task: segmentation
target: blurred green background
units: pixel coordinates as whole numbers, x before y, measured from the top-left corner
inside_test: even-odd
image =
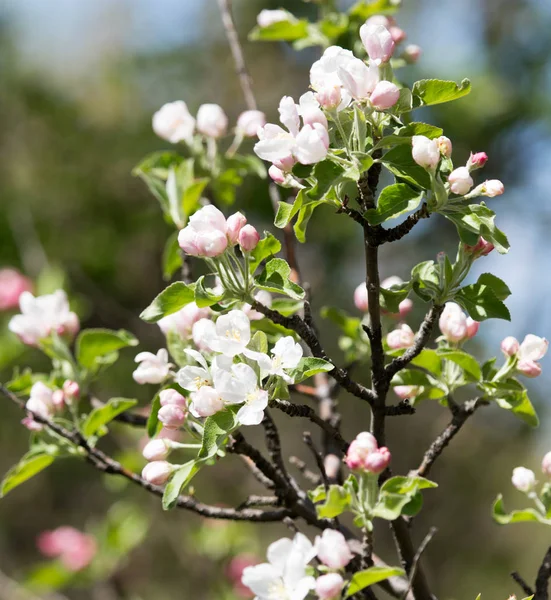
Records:
[[[0,266],[16,266],[46,289],[64,284],[85,325],[130,329],[141,339],[141,349],[156,350],[164,340],[157,327],[142,323],[137,316],[163,285],[159,259],[170,228],[163,222],[156,201],[130,172],[145,154],[168,146],[151,132],[151,115],[163,102],[185,99],[193,114],[204,101],[221,103],[233,123],[244,104],[214,0],[0,0]],[[513,247],[507,257],[494,254],[479,261],[472,278],[489,269],[506,280],[514,293],[509,301],[513,322],[485,322],[474,342],[482,357],[496,354],[503,336],[529,333],[551,337],[549,257],[549,166],[551,162],[551,5],[545,0],[408,0],[397,19],[412,41],[422,46],[424,55],[416,66],[401,73],[408,83],[422,77],[472,78],[473,92],[468,98],[417,115],[440,126],[454,142],[454,161],[460,165],[471,151],[486,151],[490,158],[483,177],[503,179],[507,194],[489,201]],[[62,594],[74,599],[232,598],[224,573],[230,555],[244,551],[263,557],[267,543],[289,533],[282,525],[241,526],[210,524],[185,511],[163,513],[158,499],[102,476],[84,464],[62,461],[0,502],[0,572],[22,582],[41,560],[34,543],[38,532],[65,524],[92,529],[122,497],[133,505],[125,508],[150,527],[141,544],[101,583],[74,582]],[[426,494],[426,508],[415,523],[414,537],[419,542],[432,524],[439,530],[424,556],[429,576],[439,598],[505,598],[517,590],[508,573],[515,568],[531,580],[551,537],[542,527],[528,524],[500,528],[492,522],[489,509],[497,491],[505,491],[508,505],[523,501],[509,483],[512,467],[522,464],[537,471],[542,453],[551,449],[547,390],[551,381],[544,361],[544,374],[529,385],[543,423],[536,433],[494,407],[479,412],[432,471],[441,487]],[[363,276],[361,238],[352,223],[324,208],[317,211],[309,230],[309,243],[298,251],[302,269],[313,290],[315,308],[334,303],[353,311],[352,292]],[[298,97],[307,88],[309,67],[319,54],[317,48],[296,52],[283,43],[243,43],[260,108],[275,120],[280,96]],[[445,250],[454,255],[457,237],[444,219],[431,219],[418,225],[414,234],[382,251],[382,274],[407,276],[412,265]],[[415,417],[391,420],[389,440],[397,472],[415,467],[428,443],[445,426],[448,416],[444,408],[426,403]],[[239,504],[256,486],[232,457],[197,478],[196,485],[201,500]],[[95,391],[101,399],[121,395],[149,402],[154,389],[135,385],[131,377],[133,352],[128,350]],[[22,415],[4,401],[0,423],[0,471],[5,472],[26,449],[26,431],[16,425]],[[233,0],[239,34],[245,39],[260,9],[284,7],[304,15],[314,14],[316,6],[296,1]],[[270,226],[271,210],[266,183],[249,178],[238,196],[238,205],[259,228]],[[5,331],[6,315],[0,330],[0,375],[6,381],[16,364],[27,364],[38,370],[48,367],[36,351],[26,351]],[[143,465],[136,449],[142,435],[118,426],[110,449],[137,470]],[[287,452],[310,459],[299,438],[304,425],[282,421]],[[343,395],[344,434],[354,437],[365,411]],[[391,563],[397,563],[388,533],[381,528],[379,553]],[[328,348],[336,354],[336,330],[322,322],[322,335]],[[418,305],[410,324],[418,324],[424,307]],[[18,598],[0,590],[0,598]]]

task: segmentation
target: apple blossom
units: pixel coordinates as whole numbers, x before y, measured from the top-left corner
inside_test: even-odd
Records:
[[[439,320],[439,327],[443,335],[449,342],[456,343],[460,342],[467,337],[467,317],[458,304],[451,302],[447,302]]]
[[[452,153],[452,142],[448,137],[444,136],[439,136],[436,141],[441,154],[446,157],[451,157]]]
[[[477,153],[471,153],[467,163],[467,167],[470,171],[482,168],[488,160],[488,155],[484,152],[479,152]]]
[[[233,245],[237,243],[240,230],[246,225],[247,221],[246,217],[240,212],[236,212],[228,217],[226,224],[226,231],[229,243]]]
[[[356,288],[354,292],[354,303],[356,307],[359,310],[363,312],[368,312],[368,296],[366,283],[362,281]]]
[[[271,307],[273,301],[272,296],[269,291],[264,290],[260,290],[254,294],[254,299],[261,304],[267,307]],[[252,308],[251,304],[245,303],[242,308],[242,310],[248,317],[250,321],[264,319],[264,315],[258,311]]]
[[[275,183],[279,184],[283,184],[286,182],[287,178],[284,172],[273,164],[268,168],[268,173],[270,177]]]
[[[470,196],[473,197],[482,195],[488,197],[494,197],[500,195],[504,193],[504,187],[503,183],[499,180],[488,180],[483,183],[479,185],[471,192]]]
[[[296,146],[294,151],[294,155],[301,164],[313,164],[321,161],[327,156],[329,145],[329,137],[327,129],[319,123],[315,123],[312,125],[304,125],[296,137]]]
[[[288,12],[286,10],[280,9],[271,10],[267,9],[263,9],[257,16],[257,24],[262,28],[271,26],[276,23],[284,21],[288,21],[295,18]]]
[[[65,407],[65,396],[63,390],[58,389],[53,391],[51,399],[53,404],[54,410],[57,412],[62,412]]]
[[[386,447],[381,447],[374,452],[369,454],[364,461],[363,467],[366,471],[374,474],[378,474],[382,472],[387,468],[390,463],[391,459],[391,455],[389,449]]]
[[[149,441],[143,449],[142,454],[145,459],[149,461],[161,461],[167,458],[171,451],[171,447],[170,440],[157,438]]]
[[[164,348],[162,348],[155,354],[148,352],[140,352],[135,358],[135,362],[140,363],[133,373],[133,377],[136,382],[140,384],[144,384],[149,383],[154,384],[158,384],[164,381],[170,375],[170,367],[173,366],[168,360],[168,351]]]
[[[305,93],[299,98],[298,113],[301,117],[304,125],[314,125],[314,123],[318,123],[326,129],[328,128],[328,121],[323,111],[321,110],[320,105],[313,92],[310,91]]]
[[[292,166],[294,162],[293,153],[296,143],[294,135],[278,125],[268,123],[257,131],[259,140],[254,147],[254,152],[262,159],[272,162],[281,169],[285,171],[284,165],[275,161],[284,161]]]
[[[210,386],[205,385],[199,388],[198,391],[192,393],[190,397],[191,398],[190,411],[195,417],[206,417],[211,416],[224,408],[224,402],[217,390]]]
[[[414,399],[424,391],[423,386],[403,385],[393,386],[394,393],[401,399],[404,400],[410,400]]]
[[[181,101],[175,101],[163,105],[153,116],[152,124],[154,132],[160,137],[172,143],[177,143],[183,141],[190,143],[193,141],[193,135],[195,127],[195,120],[191,115],[185,102]]]
[[[407,37],[407,35],[405,31],[399,27],[394,25],[388,27],[388,31],[389,31],[393,40],[396,45],[404,41]]]
[[[325,529],[321,536],[317,536],[315,540],[315,548],[318,558],[323,564],[332,569],[339,569],[343,568],[353,559],[353,555],[348,545],[344,536],[341,532],[331,529]]]
[[[450,183],[450,189],[454,194],[461,195],[467,194],[474,184],[473,180],[467,167],[460,167],[452,171],[448,178],[448,182]]]
[[[19,298],[24,291],[32,292],[32,281],[14,269],[6,268],[0,270],[0,311],[10,310],[19,306]]]
[[[345,461],[348,467],[352,469],[358,469],[362,468],[365,459],[369,453],[376,451],[378,446],[375,438],[370,432],[360,432],[351,443],[348,449]]]
[[[341,104],[342,100],[342,93],[340,85],[329,86],[320,88],[320,90],[315,93],[315,97],[319,104],[324,108],[328,110],[332,110],[337,108]]]
[[[264,126],[266,123],[266,116],[262,111],[256,110],[248,110],[241,113],[238,118],[236,130],[245,137],[255,137],[259,128]]]
[[[365,23],[360,29],[360,37],[371,61],[376,65],[389,61],[394,51],[395,43],[389,30],[382,25],[374,25]]]
[[[518,359],[517,370],[524,375],[528,377],[538,377],[541,373],[541,367],[537,361],[544,357],[547,351],[549,343],[547,339],[536,336],[532,334],[528,334],[520,345],[517,355]]]
[[[206,205],[190,217],[188,225],[178,233],[178,242],[183,251],[193,256],[199,256],[214,257],[218,256],[224,252],[228,244],[227,235],[227,222],[222,212],[212,205]]]
[[[520,491],[525,492],[530,492],[534,487],[536,483],[536,479],[535,474],[532,470],[522,467],[517,467],[513,470],[512,479],[512,483],[515,488]]]
[[[407,298],[405,299],[399,303],[399,308],[398,306],[399,311],[398,316],[402,318],[403,318],[408,315],[411,311],[413,307],[413,302],[411,299]]]
[[[65,398],[65,402],[70,405],[74,400],[78,400],[80,393],[80,387],[78,383],[74,381],[70,380],[66,380],[63,384],[62,388]]]
[[[165,428],[172,429],[176,429],[182,426],[186,418],[186,413],[180,406],[173,404],[167,404],[159,408],[158,415],[158,420],[162,423]]]
[[[163,407],[169,405],[175,405],[183,408],[187,408],[187,401],[185,397],[176,390],[172,388],[168,388],[163,390],[159,393],[160,405]]]
[[[317,578],[315,586],[315,592],[320,600],[333,600],[340,597],[341,592],[345,582],[342,576],[338,573],[327,573]]]
[[[374,64],[367,66],[362,60],[355,58],[338,67],[337,73],[342,85],[354,99],[365,100],[371,95],[379,81],[379,72],[378,67]]]
[[[192,339],[195,346],[201,350],[206,350],[210,349],[208,345],[207,340],[217,335],[214,322],[211,319],[203,318],[193,324],[192,331]]]
[[[259,561],[255,556],[247,554],[239,554],[231,559],[225,570],[226,577],[229,579],[233,586],[233,591],[238,597],[248,598],[252,597],[252,593],[248,588],[244,586],[241,580],[244,569],[250,566],[258,565]]]
[[[342,110],[349,105],[351,98],[349,93],[345,90],[341,89],[342,85],[340,77],[338,75],[338,69],[356,58],[350,50],[344,49],[338,46],[331,46],[324,51],[321,58],[314,62],[310,70],[310,87],[323,97],[332,94],[336,93],[331,90],[338,89],[341,96],[340,104],[336,107],[337,111]],[[318,101],[327,108],[327,107],[318,97]]]
[[[30,431],[42,431],[44,427],[43,425],[34,420],[31,416],[28,416],[21,420],[21,424]]]
[[[40,417],[47,419],[55,412],[55,407],[53,399],[53,390],[40,381],[38,381],[31,387],[29,398],[26,403],[26,409]]]
[[[90,535],[80,532],[72,527],[64,526],[52,531],[46,531],[40,534],[37,541],[38,548],[43,555],[53,558],[57,557],[65,568],[72,572],[80,571],[89,565],[97,553],[97,544],[95,538]]]
[[[551,452],[547,452],[544,456],[542,460],[541,466],[542,470],[543,473],[548,476],[551,476]]]
[[[167,482],[167,481],[172,474],[176,467],[166,461],[153,461],[146,464],[142,471],[142,478],[149,483],[155,485],[162,485]]]
[[[219,352],[226,356],[231,357],[243,353],[251,338],[249,317],[242,311],[238,310],[233,310],[221,316],[216,320],[214,331],[210,331],[211,335],[206,342],[212,351]]]
[[[219,105],[210,103],[212,104],[204,104],[200,106],[197,115],[197,130],[206,136],[214,138],[222,137],[226,133],[228,124],[228,119],[223,109]]]
[[[422,53],[421,47],[415,44],[408,44],[405,48],[403,54],[403,58],[410,64],[416,63],[419,59]]]
[[[390,30],[390,26],[391,27],[396,25],[396,20],[391,16],[379,14],[378,15],[374,15],[368,18],[365,22],[365,26],[382,26]]]
[[[58,290],[52,294],[35,297],[29,292],[25,291],[19,296],[19,303],[21,314],[15,315],[9,322],[8,328],[19,337],[24,344],[33,346],[38,344],[40,340],[46,338],[52,333],[56,333],[62,336],[74,337],[80,328],[77,315],[70,310],[66,293],[62,290]]]
[[[439,150],[438,140],[428,138],[421,135],[416,135],[412,137],[412,155],[415,162],[419,165],[428,170],[435,170],[440,159],[440,148]]]
[[[315,586],[315,578],[306,574],[306,566],[315,556],[315,549],[309,540],[302,533],[297,533],[292,541],[286,537],[271,544],[268,548],[267,554],[268,562],[245,568],[243,572],[242,583],[250,589],[256,596],[256,600],[304,600],[308,594]]]
[[[238,239],[240,248],[245,252],[250,252],[254,250],[260,240],[260,236],[257,230],[251,225],[246,225],[240,230]]]
[[[210,315],[210,308],[199,308],[195,302],[191,302],[179,310],[167,316],[160,319],[157,324],[166,336],[169,332],[174,332],[184,339],[189,338],[191,334],[193,325],[199,320]]]
[[[518,352],[520,345],[518,341],[515,337],[511,336],[506,336],[501,343],[501,349],[504,354],[509,357],[514,356]]]
[[[407,348],[413,345],[415,337],[415,334],[411,328],[406,324],[401,324],[400,326],[387,334],[386,340],[389,348],[393,350]]]
[[[474,337],[478,332],[480,326],[480,322],[474,321],[471,317],[467,317],[466,323],[467,325],[467,331],[466,335],[467,339],[470,339]]]
[[[378,110],[385,110],[395,105],[398,101],[400,94],[400,89],[394,83],[387,81],[380,81],[375,87],[370,97],[370,102],[373,107]]]
[[[472,246],[465,245],[464,247],[465,251],[477,258],[488,255],[490,253],[494,250],[494,245],[490,242],[486,241],[483,237],[480,237],[476,245]]]

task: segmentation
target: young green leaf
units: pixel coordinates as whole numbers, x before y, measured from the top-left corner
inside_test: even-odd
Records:
[[[509,513],[506,513],[504,508],[502,495],[500,494],[496,499],[492,508],[492,516],[497,523],[504,525],[512,523],[527,522],[537,522],[548,525],[551,525],[551,519],[547,519],[546,517],[534,509],[530,508],[522,510],[515,510]]]
[[[330,485],[325,501],[322,505],[316,506],[317,513],[320,518],[333,518],[338,516],[350,507],[351,497],[349,492],[341,486],[335,485]]]
[[[224,297],[224,294],[214,294],[209,288],[205,288],[203,284],[204,280],[204,276],[201,276],[197,281],[195,285],[195,302],[199,308],[209,307],[214,305],[221,301]]]
[[[511,319],[510,312],[504,303],[498,299],[490,286],[484,283],[478,283],[463,287],[459,290],[454,298],[468,313],[475,321],[482,321],[491,318],[498,318],[510,321]]]
[[[471,82],[467,79],[463,79],[460,85],[452,81],[448,81],[433,79],[424,79],[416,82],[413,86],[412,92],[420,101],[422,106],[438,104],[455,100],[467,95],[471,90]]]
[[[28,453],[7,473],[0,485],[0,497],[3,497],[12,490],[34,476],[54,462],[55,454],[47,453],[42,453],[38,454],[34,453]]]
[[[234,413],[229,410],[225,410],[205,419],[202,445],[197,458],[205,460],[215,456],[219,448],[224,442],[229,434],[237,427],[237,422]]]
[[[423,194],[406,184],[400,183],[388,186],[382,190],[377,202],[377,207],[366,211],[363,215],[371,225],[378,225],[390,219],[396,218],[407,212],[415,210],[419,205],[422,200]]]
[[[427,171],[413,160],[412,152],[412,148],[410,144],[405,144],[396,146],[387,152],[381,159],[387,168],[398,178],[411,185],[422,190],[431,189],[431,183],[429,175]]]
[[[297,300],[301,300],[304,296],[304,291],[301,287],[290,280],[291,268],[285,260],[278,258],[273,258],[267,262],[263,271],[256,280],[257,286],[265,290],[286,295]]]
[[[162,258],[163,278],[166,282],[171,278],[178,269],[182,266],[183,262],[181,252],[178,243],[178,232],[174,232],[168,239],[165,245]]]
[[[137,404],[137,400],[124,398],[112,398],[104,405],[93,410],[87,417],[82,425],[82,434],[87,438],[96,434],[98,430],[109,423],[118,415],[131,408]]]
[[[295,383],[299,383],[304,380],[317,374],[323,372],[331,372],[335,367],[329,362],[322,359],[310,357],[303,357],[296,368],[289,372],[289,376],[293,379]]]
[[[357,572],[353,575],[344,597],[348,598],[352,596],[367,587],[394,576],[400,577],[405,575],[403,569],[395,567],[380,567],[374,566],[365,570]]]
[[[501,279],[494,275],[490,273],[483,273],[478,279],[477,283],[483,285],[487,285],[493,292],[498,299],[503,301],[508,298],[511,294],[511,292],[507,285]]]
[[[188,485],[192,478],[199,471],[199,466],[195,460],[191,460],[183,465],[173,473],[170,480],[167,484],[164,491],[162,499],[162,506],[164,510],[170,510],[176,505],[178,498],[183,488]]]
[[[281,244],[270,232],[265,232],[264,238],[259,241],[255,249],[250,254],[249,270],[251,274],[254,273],[262,261],[277,254],[281,249]],[[286,204],[287,207],[292,205]]]
[[[289,19],[271,24],[265,27],[256,26],[249,34],[249,40],[254,41],[285,41],[292,42],[308,36],[308,21],[303,19],[297,20],[289,12]]]
[[[182,282],[175,282],[162,291],[145,310],[141,313],[140,318],[145,321],[150,323],[154,323],[164,317],[176,312],[188,304],[195,300],[195,284],[188,285]]]
[[[158,413],[160,406],[160,395],[158,392],[155,396],[151,405],[150,413],[147,422],[146,430],[149,438],[153,438],[157,434],[159,422],[158,417]]]
[[[112,362],[110,355],[125,347],[134,346],[138,345],[138,340],[131,334],[124,330],[113,331],[106,329],[88,329],[81,332],[76,341],[75,351],[78,362],[84,367],[88,369],[93,369],[101,365],[107,359],[108,364]]]
[[[481,367],[476,359],[464,351],[456,349],[445,349],[443,348],[436,351],[439,356],[456,364],[461,368],[471,381],[480,381],[482,377]]]

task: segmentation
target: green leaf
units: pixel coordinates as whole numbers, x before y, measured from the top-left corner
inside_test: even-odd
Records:
[[[444,385],[437,379],[421,371],[413,369],[404,369],[393,376],[392,383],[393,386],[403,385],[420,387],[421,389],[414,399],[410,399],[410,402],[416,404],[425,399],[439,399],[445,397],[448,392]]]
[[[438,487],[437,484],[424,478],[415,476],[396,476],[386,481],[381,487],[378,501],[373,511],[373,516],[389,520],[394,520],[407,511],[409,513],[414,512],[419,509],[423,502],[418,497],[420,490]]]
[[[205,288],[203,284],[204,280],[204,276],[201,276],[197,281],[195,285],[195,297],[194,295],[195,302],[199,308],[209,307],[214,305],[221,301],[224,297],[224,294],[218,295],[211,292],[209,288]]]
[[[295,41],[308,36],[308,21],[303,19],[299,20],[295,19],[291,13],[289,13],[289,19],[284,21],[277,22],[265,27],[256,26],[249,34],[249,40],[254,41]]]
[[[298,214],[298,216],[293,228],[297,239],[299,242],[304,243],[306,240],[306,229],[312,215],[315,209],[320,205],[326,203],[325,199],[313,202],[309,202],[308,204],[304,204]]]
[[[124,398],[111,398],[104,406],[96,408],[88,415],[82,426],[82,433],[84,437],[88,438],[96,434],[98,430],[109,423],[118,415],[133,407],[137,404],[137,400]]]
[[[37,453],[28,453],[7,473],[0,485],[0,497],[3,497],[12,490],[37,474],[54,462],[55,458],[55,454]]]
[[[291,268],[285,260],[278,258],[273,258],[267,262],[263,271],[256,280],[257,286],[271,292],[284,294],[294,299],[301,300],[304,296],[304,290],[298,285],[290,280]]]
[[[377,202],[377,208],[365,211],[364,216],[371,225],[378,225],[390,219],[396,218],[407,212],[415,210],[419,205],[423,198],[423,194],[407,185],[399,183],[388,186],[382,190]]]
[[[294,383],[298,383],[321,372],[331,372],[335,367],[329,362],[322,359],[310,357],[301,358],[297,367],[289,372],[289,376],[294,380]]]
[[[411,279],[412,287],[416,294],[420,296],[423,300],[428,301],[438,297],[441,291],[441,285],[438,266],[432,261],[425,261],[415,266],[411,272]]]
[[[351,317],[341,309],[330,307],[323,307],[321,310],[321,314],[322,318],[331,320],[334,323],[341,329],[344,334],[350,337],[356,337],[360,331],[361,325],[361,320],[355,317]]]
[[[304,200],[304,190],[301,189],[298,193],[293,203],[292,204],[280,201],[278,205],[278,210],[273,224],[278,228],[282,229],[288,225],[301,208]]]
[[[153,438],[157,434],[159,422],[158,417],[158,412],[160,408],[160,395],[161,394],[157,393],[154,398],[151,407],[150,413],[147,422],[146,430],[149,438]]]
[[[400,494],[413,494],[422,489],[429,489],[438,487],[438,484],[420,476],[396,476],[385,481],[381,487],[381,492],[395,493]]]
[[[261,331],[257,331],[253,336],[248,346],[251,350],[265,354],[267,354],[268,350],[268,342],[267,337],[265,333]]]
[[[202,459],[206,460],[215,456],[220,446],[223,444],[230,432],[234,430],[238,425],[234,413],[228,409],[209,417],[205,420],[204,427],[202,446],[198,454],[198,459]]]
[[[467,374],[472,381],[480,381],[482,377],[482,372],[478,361],[473,357],[464,351],[455,349],[447,349],[443,348],[436,351],[439,356],[456,364]]]
[[[492,510],[492,516],[497,523],[504,525],[512,523],[527,522],[537,522],[548,525],[551,525],[551,519],[548,519],[536,510],[531,508],[522,510],[515,510],[509,513],[506,513],[504,508],[502,495],[500,493],[494,503]]]
[[[313,171],[313,176],[316,180],[316,184],[306,194],[311,200],[320,200],[325,198],[331,190],[338,182],[345,171],[343,166],[332,161],[333,160],[326,159],[316,164]]]
[[[536,412],[529,398],[526,390],[522,389],[517,391],[512,391],[508,393],[499,394],[495,399],[496,403],[502,408],[511,412],[532,427],[537,427],[539,424],[539,420]],[[486,389],[489,386],[485,385]]]
[[[402,301],[407,298],[410,288],[409,282],[405,282],[399,285],[393,285],[390,289],[381,287],[380,290],[380,304],[382,309],[392,314],[396,314],[399,313],[399,306]]]
[[[84,367],[88,369],[93,369],[106,362],[110,365],[113,361],[111,356],[119,350],[126,347],[138,345],[138,341],[133,335],[124,330],[113,331],[106,329],[89,329],[81,332],[76,341],[76,356],[79,363]]]
[[[482,321],[491,318],[498,318],[510,321],[511,317],[508,309],[502,301],[498,299],[490,286],[485,283],[477,283],[461,288],[457,293],[454,298],[468,313],[475,321]]]
[[[195,284],[187,285],[182,282],[175,282],[162,291],[145,310],[141,313],[140,318],[145,321],[151,323],[156,322],[162,318],[176,312],[188,304],[195,300]]]
[[[403,144],[390,149],[381,159],[388,169],[398,178],[418,188],[425,189],[431,189],[431,184],[430,177],[427,171],[413,160],[411,144]]]
[[[174,274],[181,267],[183,263],[181,252],[178,243],[178,232],[174,232],[168,239],[165,245],[162,258],[163,276],[165,281],[169,280]]]
[[[265,234],[264,238],[259,241],[255,249],[250,253],[249,272],[252,274],[258,267],[262,261],[278,253],[281,249],[281,244],[270,232],[264,232]],[[287,203],[286,206],[290,206]]]
[[[401,0],[360,0],[350,8],[349,13],[350,17],[353,17],[363,21],[367,20],[371,16],[382,14],[389,15],[396,13],[400,6]]]
[[[183,465],[173,473],[170,480],[167,484],[164,491],[162,499],[162,506],[164,510],[170,510],[176,505],[178,498],[183,488],[190,482],[194,475],[198,472],[199,468],[195,460],[191,460]]]
[[[511,292],[507,285],[501,279],[494,275],[490,273],[484,273],[478,278],[477,282],[478,284],[487,285],[493,292],[498,299],[503,301],[508,298],[511,294]]]
[[[374,566],[362,571],[357,572],[353,575],[344,597],[348,598],[352,596],[367,587],[394,576],[398,576],[401,577],[405,575],[403,569],[395,567],[380,567]]]
[[[324,504],[316,506],[317,513],[320,518],[333,518],[338,516],[350,507],[351,497],[349,492],[343,487],[336,485],[330,485],[325,500]]]
[[[467,95],[471,90],[471,82],[467,79],[463,79],[460,85],[452,81],[448,81],[433,79],[426,79],[418,81],[414,84],[412,89],[413,95],[419,98],[422,106],[434,105],[455,100]]]

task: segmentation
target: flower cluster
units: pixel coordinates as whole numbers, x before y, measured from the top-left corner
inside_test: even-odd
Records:
[[[51,558],[59,558],[63,566],[68,570],[74,572],[80,571],[89,565],[97,553],[97,544],[95,539],[92,535],[85,534],[70,526],[63,526],[51,531],[45,531],[38,536],[37,544],[39,551],[45,556]]]
[[[474,337],[478,331],[480,323],[467,316],[463,311],[459,305],[453,302],[447,302],[439,320],[439,327],[442,334],[449,344],[458,344]]]
[[[41,381],[34,383],[31,389],[30,394],[25,406],[29,413],[27,417],[21,421],[23,425],[32,431],[39,431],[43,428],[42,424],[36,421],[32,416],[35,415],[44,419],[49,419],[54,416],[63,412],[65,408],[70,406],[79,398],[80,390],[78,383],[70,380],[66,380],[61,389],[53,389],[49,387]]]
[[[36,346],[44,339],[53,334],[73,338],[79,330],[80,326],[78,316],[70,310],[66,293],[62,290],[58,290],[52,294],[35,297],[31,292],[25,291],[19,295],[19,306],[22,313],[12,317],[9,323],[9,329],[18,336],[25,345]]]
[[[390,451],[385,447],[379,447],[375,438],[371,433],[365,432],[361,432],[350,444],[345,460],[348,467],[353,470],[376,474],[380,473],[386,469],[390,462],[391,458]]]
[[[268,562],[247,567],[243,570],[242,583],[256,595],[257,600],[304,600],[313,589],[321,600],[331,600],[339,597],[346,582],[340,572],[352,560],[353,555],[343,535],[339,531],[326,529],[321,536],[317,536],[314,545],[302,533],[297,533],[293,539],[283,538],[271,544],[267,551]],[[317,578],[307,573],[307,566],[316,556],[325,568]]]
[[[549,343],[547,339],[531,334],[527,334],[520,345],[517,339],[511,336],[505,338],[501,344],[501,349],[516,371],[528,377],[534,378],[541,374],[541,367],[537,361],[541,360],[545,355],[548,349]]]

